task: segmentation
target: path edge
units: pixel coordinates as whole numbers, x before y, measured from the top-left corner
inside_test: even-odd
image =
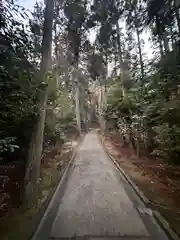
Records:
[[[128,174],[124,171],[113,157],[112,157],[104,143],[104,139],[103,141],[101,134],[97,134],[101,143],[106,154],[111,160],[113,162],[115,166],[118,170],[124,177],[131,187],[135,192],[141,200],[146,206],[151,205],[151,203],[148,198],[144,195],[137,185],[131,180]],[[160,212],[156,210],[152,210],[153,215],[155,219],[163,230],[164,230],[168,237],[172,240],[180,240],[180,239],[175,232],[170,226],[168,222],[165,219]]]
[[[42,226],[44,221],[44,217],[48,215],[48,213],[51,209],[51,207],[53,204],[54,199],[55,199],[57,194],[63,187],[66,183],[68,179],[69,173],[74,160],[77,154],[77,149],[84,139],[85,135],[82,135],[79,140],[72,152],[72,155],[69,162],[65,168],[60,174],[56,185],[52,190],[43,204],[36,216],[32,228],[31,233],[28,239],[29,240],[36,240],[36,236],[40,230]]]

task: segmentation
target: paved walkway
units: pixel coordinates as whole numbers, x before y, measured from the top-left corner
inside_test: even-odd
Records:
[[[133,193],[130,193],[130,188],[124,185],[128,185],[107,156],[96,134],[92,132],[87,135],[78,150],[77,155],[71,168],[65,188],[62,196],[56,196],[52,202],[48,212],[46,213],[42,222],[33,240],[57,239],[72,238],[93,238],[94,240],[101,239],[112,239],[112,238],[128,240],[138,239],[142,240],[149,239],[167,239],[162,231],[154,221],[152,218],[151,214],[147,214],[148,211],[144,211],[145,207],[142,203],[138,203],[137,196],[133,199]],[[56,209],[53,210],[53,205],[56,205]],[[54,218],[52,213],[54,210]]]

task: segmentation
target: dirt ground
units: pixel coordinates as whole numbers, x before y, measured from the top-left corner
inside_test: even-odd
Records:
[[[169,165],[161,159],[156,159],[145,157],[137,158],[130,147],[129,145],[124,146],[121,141],[119,136],[116,134],[108,134],[104,139],[104,143],[109,153],[117,162],[129,176],[140,189],[144,194],[150,201],[152,203],[152,207],[158,210],[165,218],[169,223],[176,233],[180,236],[180,179],[180,166],[175,166]]]

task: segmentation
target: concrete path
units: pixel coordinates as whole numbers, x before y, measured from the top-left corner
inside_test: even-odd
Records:
[[[79,148],[70,172],[63,195],[56,209],[55,219],[51,219],[52,223],[49,222],[49,233],[47,239],[81,238],[95,239],[115,239],[113,238],[128,240],[138,239],[142,240],[149,239],[167,239],[160,228],[153,222],[151,214],[146,215],[148,211],[142,211],[145,207],[138,203],[136,199],[131,199],[132,195],[127,192],[130,190],[126,189],[125,184],[115,166],[107,156],[96,134],[92,132],[87,135]],[[43,226],[43,221],[37,233],[33,240],[44,240],[43,233],[41,234]],[[48,216],[46,214],[45,218],[47,221]],[[146,212],[145,217],[141,216]],[[46,228],[43,232],[47,231],[47,226]]]

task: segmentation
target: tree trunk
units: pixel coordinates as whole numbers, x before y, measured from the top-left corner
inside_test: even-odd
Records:
[[[100,96],[101,96],[100,101],[100,114],[102,115],[104,108],[104,92],[102,84],[100,87],[100,93],[101,91]]]
[[[143,61],[142,54],[141,44],[139,31],[138,27],[136,27],[136,31],[138,43],[139,54],[139,58],[141,71],[141,77],[143,80],[144,76],[144,65]]]
[[[51,63],[51,56],[52,34],[53,13],[54,5],[54,0],[47,0],[46,2],[44,27],[43,32],[42,52],[41,69],[40,67],[41,75],[41,80],[42,90],[39,95],[38,103],[39,105],[38,110],[38,114],[30,142],[30,145],[28,151],[27,164],[25,178],[25,199],[28,204],[32,204],[36,199],[37,194],[38,190],[38,182],[40,175],[40,170],[42,150],[44,130],[46,111],[47,102],[48,98],[48,85],[44,83],[45,79],[46,72],[50,69]]]
[[[119,58],[121,71],[122,87],[122,93],[125,98],[126,93],[125,92],[124,84],[125,80],[125,72],[123,59],[122,55],[121,42],[120,32],[118,20],[116,24],[117,36],[117,42],[119,53]]]
[[[81,124],[80,111],[80,107],[79,96],[80,98],[79,93],[79,89],[78,82],[75,90],[75,101],[76,105],[75,103],[76,107],[76,119],[77,123],[78,133],[81,134]]]
[[[178,2],[180,1],[174,0],[175,15],[176,17],[177,23],[179,34],[180,37],[180,21],[179,8],[179,3]]]
[[[144,66],[142,54],[141,42],[140,38],[139,25],[138,21],[137,20],[138,18],[136,10],[136,6],[134,9],[134,13],[136,17],[135,20],[135,26],[137,38],[138,43],[139,57],[141,72],[141,78],[143,81],[144,75]]]
[[[161,58],[164,56],[163,46],[162,41],[163,43],[162,38],[162,34],[159,32],[161,32],[160,29],[160,23],[158,18],[156,16],[156,23],[157,33],[158,39],[159,47]]]
[[[136,150],[136,155],[139,159],[140,157],[140,142],[139,133],[137,133],[137,137]]]
[[[170,30],[171,38],[172,50],[174,50],[175,42],[175,40],[173,36],[173,31],[172,26],[170,26]]]
[[[163,41],[164,45],[165,53],[169,52],[169,42],[167,36],[167,32],[165,31],[163,35]]]
[[[60,59],[61,55],[59,51],[58,51],[60,46],[58,46],[58,35],[57,31],[58,27],[58,17],[57,19],[59,12],[59,2],[56,0],[54,0],[54,7],[55,11],[54,18],[55,19],[54,22],[54,28],[53,26],[54,34],[54,45],[55,61],[56,67],[55,71],[56,83],[56,90],[59,87],[60,81],[58,66],[61,64]]]
[[[55,0],[46,0],[45,18],[44,25],[43,34],[42,51],[42,52],[41,71],[43,75],[50,69],[51,69],[52,63],[51,51],[52,49],[52,33],[53,19],[54,1]]]
[[[46,88],[42,90],[39,102],[40,108],[39,106],[39,111],[32,134],[28,151],[27,164],[25,178],[25,199],[24,199],[28,205],[33,204],[36,199],[37,193],[38,195],[38,182],[40,175],[40,168],[41,162],[42,148],[44,131],[44,127],[46,112],[46,108],[48,96],[47,86],[44,87]]]
[[[107,87],[105,83],[104,88],[104,109],[106,112],[107,108]]]
[[[163,48],[162,41],[160,36],[158,36],[158,40],[160,53],[161,57],[162,58],[164,54]]]

